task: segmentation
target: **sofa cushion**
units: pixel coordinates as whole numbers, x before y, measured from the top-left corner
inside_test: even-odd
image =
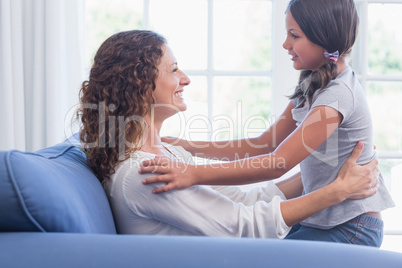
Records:
[[[0,232],[11,231],[69,232],[82,233],[116,233],[113,218],[107,198],[101,185],[86,163],[85,155],[78,148],[67,141],[57,145],[40,150],[34,153],[15,151],[0,151]]]

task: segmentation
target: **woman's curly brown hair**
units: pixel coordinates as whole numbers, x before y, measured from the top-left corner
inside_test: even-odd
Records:
[[[143,118],[154,102],[152,94],[155,89],[155,81],[158,75],[158,67],[163,53],[163,47],[166,43],[165,38],[151,31],[134,30],[118,33],[108,38],[100,47],[95,56],[93,65],[90,72],[89,80],[83,82],[80,92],[80,107],[77,112],[77,117],[81,119],[80,139],[83,144],[88,163],[95,173],[100,181],[110,179],[110,175],[115,172],[115,166],[120,162],[128,158],[128,152],[138,150],[140,140],[145,129]]]

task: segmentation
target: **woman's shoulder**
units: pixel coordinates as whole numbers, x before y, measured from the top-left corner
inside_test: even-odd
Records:
[[[143,161],[148,160],[155,158],[156,155],[151,153],[141,151],[137,151],[133,153],[127,159],[121,162],[115,167],[115,171],[111,176],[112,181],[116,182],[124,177],[130,176],[131,178],[134,174],[135,176],[139,176],[141,175],[137,172],[140,168]]]
[[[125,196],[126,199],[126,193],[142,192],[144,189],[147,185],[142,185],[142,180],[150,176],[150,174],[141,174],[138,172],[140,168],[143,161],[152,159],[157,155],[150,153],[141,151],[137,151],[132,153],[129,158],[123,161],[116,166],[115,171],[111,176],[111,179],[105,184],[109,187],[109,192],[112,193],[114,189],[120,189],[121,194]],[[162,184],[158,184],[158,187],[164,186]],[[146,189],[151,193],[152,189]],[[129,197],[133,199],[135,195]]]
[[[140,167],[141,162],[143,162],[143,161],[155,158],[156,155],[155,154],[142,151],[136,151],[133,153],[131,153],[129,157],[125,160],[121,162],[116,166],[116,170],[120,169],[127,166],[134,167],[134,166],[138,168]]]
[[[179,161],[192,164],[191,163],[193,162],[191,153],[187,151],[181,146],[172,145],[167,143],[163,143],[163,144]]]

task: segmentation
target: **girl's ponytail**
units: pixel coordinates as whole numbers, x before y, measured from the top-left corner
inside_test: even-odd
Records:
[[[300,99],[299,105],[304,105],[307,100],[309,105],[311,105],[313,101],[313,96],[316,91],[322,89],[326,87],[330,81],[336,78],[338,73],[338,68],[334,60],[330,60],[315,71],[307,70],[303,70],[300,74],[298,86],[296,88],[294,93],[290,97],[290,99]]]

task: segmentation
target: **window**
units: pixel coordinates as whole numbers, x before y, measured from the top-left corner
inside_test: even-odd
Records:
[[[383,214],[385,225],[385,235],[384,240],[385,248],[402,244],[402,203],[399,193],[402,189],[402,107],[398,102],[402,97],[402,50],[402,37],[399,24],[402,7],[402,1],[386,1],[356,0],[356,4],[359,10],[360,20],[359,38],[353,52],[351,65],[359,75],[360,81],[365,89],[367,98],[370,106],[374,127],[374,140],[378,151],[380,166],[387,187],[390,191],[396,204],[395,208],[386,210]]]
[[[171,118],[164,129],[166,134],[181,135],[193,139],[223,139],[243,137],[247,135],[256,135],[268,126],[270,114],[272,67],[272,1],[262,0],[190,0],[174,0],[170,1],[160,0],[136,0],[96,1],[88,0],[88,50],[91,59],[102,41],[117,31],[139,28],[155,30],[166,37],[178,60],[179,65],[190,77],[192,84],[184,90],[189,109],[184,114]]]
[[[88,58],[92,58],[102,41],[115,32],[132,29],[148,29],[157,31],[166,37],[176,56],[180,66],[193,82],[184,90],[188,109],[185,113],[171,118],[169,123],[165,124],[162,135],[180,136],[189,139],[210,139],[219,140],[254,136],[259,134],[271,124],[289,102],[285,96],[292,92],[296,84],[298,73],[293,70],[286,51],[281,47],[285,37],[284,14],[288,1],[275,0],[145,0],[87,0],[87,36]],[[396,216],[402,214],[402,200],[396,193],[402,189],[402,107],[399,103],[402,99],[402,36],[396,23],[402,11],[402,1],[384,1],[356,0],[361,19],[359,39],[351,57],[351,63],[367,93],[367,97],[371,107],[375,130],[375,142],[379,153],[381,170],[397,204],[396,208],[387,210],[384,214],[386,233],[384,244],[393,250],[397,250],[392,243],[393,239],[401,245],[402,226],[401,219]]]

